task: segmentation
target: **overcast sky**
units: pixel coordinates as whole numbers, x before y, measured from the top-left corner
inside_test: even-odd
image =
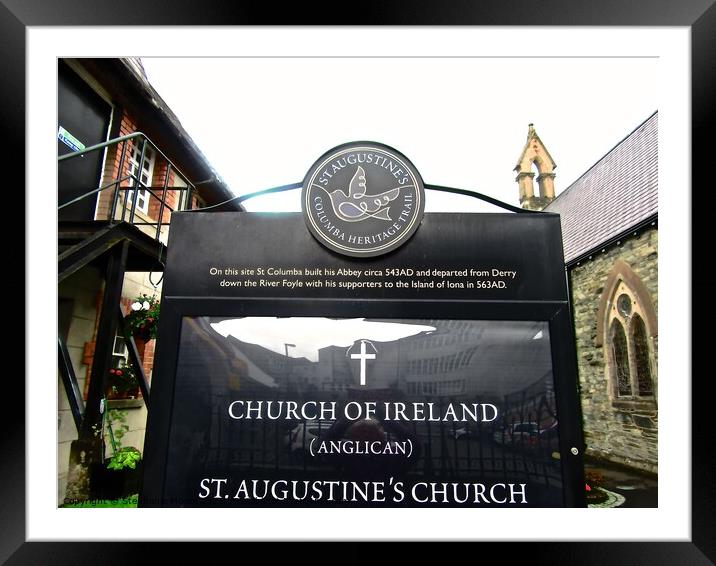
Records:
[[[557,195],[657,109],[657,59],[649,58],[236,58],[144,58],[143,62],[148,78],[228,185],[238,195],[302,180],[312,163],[333,146],[358,139],[387,143],[408,157],[419,170],[425,182],[475,190],[517,206],[518,193],[514,170],[531,122],[557,164],[555,182]],[[428,191],[425,211],[476,211],[497,209],[471,199]],[[298,190],[285,194],[254,199],[244,204],[248,210],[300,210]]]

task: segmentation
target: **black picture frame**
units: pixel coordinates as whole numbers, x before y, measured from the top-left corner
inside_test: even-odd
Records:
[[[231,3],[214,0],[174,3],[168,13],[165,4],[128,0],[121,5],[103,0],[88,4],[65,0],[51,2],[7,0],[0,7],[0,29],[3,38],[2,61],[4,77],[0,110],[6,132],[12,132],[13,143],[5,145],[5,155],[11,163],[23,164],[26,107],[25,100],[25,33],[28,26],[63,25],[235,25],[282,23],[457,25],[681,26],[691,28],[692,124],[692,186],[710,187],[706,176],[711,152],[705,137],[713,132],[716,71],[712,56],[716,51],[716,8],[711,0],[692,0],[676,3],[663,0],[647,0],[637,3],[556,0],[547,4],[526,1],[509,3],[494,1],[475,3],[463,0],[444,5],[431,2],[367,2],[350,22],[340,20],[336,12],[326,11],[321,4],[294,3],[277,11],[271,3]],[[692,380],[692,533],[691,542],[612,542],[499,544],[498,551],[512,556],[521,555],[533,562],[548,558],[552,564],[646,563],[651,564],[709,564],[716,560],[716,492],[713,479],[716,461],[713,449],[711,380],[706,370]],[[3,454],[0,517],[0,558],[11,564],[52,563],[56,564],[119,563],[146,553],[151,543],[129,543],[25,542],[25,527],[25,469],[25,445],[24,383],[17,379],[6,381],[6,397],[14,400],[18,412],[6,414],[2,441]],[[686,382],[696,361],[706,361],[703,352],[709,351],[708,331],[697,323],[707,324],[714,315],[713,301],[703,301],[692,328],[692,352],[683,352],[685,372],[677,378]],[[708,206],[692,206],[692,256],[695,263],[709,257]],[[206,546],[162,545],[163,560],[180,551],[185,562],[199,556],[206,562]],[[373,545],[353,545],[346,551],[353,562],[365,561],[380,550]],[[692,297],[713,292],[713,282],[704,276],[697,278],[692,275]],[[8,186],[25,187],[24,169],[19,165],[9,170]],[[414,549],[427,559],[426,550],[419,545]],[[691,303],[685,300],[682,308],[691,309]]]

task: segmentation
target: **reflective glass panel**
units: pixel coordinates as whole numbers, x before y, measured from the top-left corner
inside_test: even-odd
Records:
[[[176,506],[491,506],[544,507],[563,506],[562,482],[549,331],[547,322],[413,319],[260,317],[233,318],[184,317],[182,325],[168,457],[165,497]]]

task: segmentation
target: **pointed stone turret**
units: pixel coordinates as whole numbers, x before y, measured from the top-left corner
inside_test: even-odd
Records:
[[[519,197],[522,208],[532,210],[541,210],[555,199],[554,181],[556,165],[543,143],[537,134],[533,124],[529,123],[527,141],[514,169],[517,173],[516,181],[519,187]],[[537,182],[539,190],[535,196],[533,164],[538,170]]]

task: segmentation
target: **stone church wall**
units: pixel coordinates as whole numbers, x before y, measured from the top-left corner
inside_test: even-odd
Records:
[[[646,287],[656,312],[658,312],[657,275],[657,228],[651,228],[627,239],[570,269],[581,397],[587,455],[655,473],[658,469],[658,421],[657,392],[654,399],[626,401],[615,399],[611,389],[608,362],[610,353],[607,341],[597,346],[597,320],[599,303],[609,274],[617,259],[626,262]],[[654,336],[651,344],[654,363],[653,383],[654,391],[658,392],[658,375],[656,368],[658,336]]]

